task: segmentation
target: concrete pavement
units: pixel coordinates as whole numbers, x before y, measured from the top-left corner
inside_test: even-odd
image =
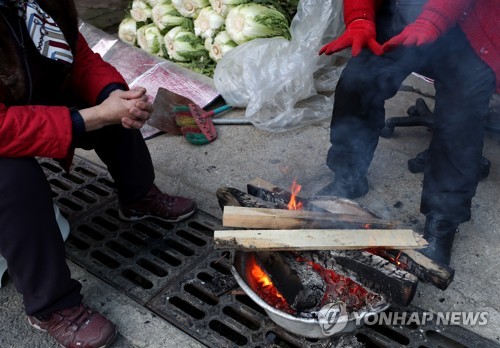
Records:
[[[183,137],[161,135],[147,141],[155,164],[158,186],[172,194],[180,194],[195,198],[201,210],[220,218],[221,214],[215,194],[218,188],[228,186],[244,190],[250,180],[259,177],[287,189],[295,177],[302,186],[301,196],[308,198],[332,179],[332,174],[325,164],[328,142],[329,126],[326,122],[283,133],[273,134],[248,126],[217,126],[219,138],[209,145],[197,146],[188,144]],[[483,326],[469,326],[469,330],[500,344],[500,279],[498,272],[500,261],[500,208],[498,198],[500,194],[500,167],[498,161],[500,149],[500,136],[488,133],[483,154],[492,161],[490,176],[481,182],[473,202],[473,219],[462,225],[456,240],[451,266],[456,270],[455,280],[445,292],[420,282],[414,304],[430,311],[488,311],[488,324]],[[406,162],[427,147],[431,134],[426,128],[397,128],[391,139],[382,139],[369,172],[370,192],[358,201],[388,219],[412,223],[417,231],[423,229],[423,218],[419,212],[419,203],[422,175],[409,173]],[[86,301],[119,325],[122,336],[114,347],[202,347],[199,342],[95,277],[77,265],[70,263],[73,275],[83,283]],[[54,347],[58,345],[45,334],[35,331],[27,323],[23,314],[21,298],[15,291],[12,281],[7,281],[6,287],[0,289],[0,347]],[[405,115],[407,109],[421,95],[414,92],[401,92],[387,102],[387,116]],[[404,84],[432,94],[431,86],[411,77]],[[77,154],[99,164],[94,153],[79,150]],[[242,117],[243,110],[234,110],[222,117]],[[428,98],[429,106],[433,101]]]

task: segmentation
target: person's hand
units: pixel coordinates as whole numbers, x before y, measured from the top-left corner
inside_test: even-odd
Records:
[[[434,42],[441,35],[441,31],[431,22],[425,19],[417,19],[416,21],[406,26],[401,33],[395,36],[383,44],[382,49],[386,52],[391,50],[399,46],[411,47],[412,46],[420,46]]]
[[[94,107],[80,110],[81,115],[84,120],[86,130],[89,131],[95,130],[111,124],[121,124],[127,128],[133,128],[140,129],[149,118],[153,108],[146,95],[146,90],[142,88],[127,91],[117,90],[113,92],[100,104]]]
[[[361,52],[362,48],[367,47],[376,55],[380,55],[383,54],[382,46],[376,41],[376,32],[375,25],[371,20],[359,19],[350,23],[347,27],[345,32],[338,38],[323,46],[318,54],[322,54],[324,53],[328,55],[338,52],[347,48],[352,47],[352,56],[356,56]]]
[[[123,127],[128,128],[141,128],[144,124],[150,117],[150,116],[153,111],[153,106],[151,102],[150,103],[146,97],[145,101],[143,98],[136,100],[135,104],[129,109],[129,116],[125,117],[121,120]]]
[[[146,88],[138,87],[131,90],[133,92],[140,92],[135,99],[135,102],[129,110],[129,116],[121,118],[121,122],[124,128],[141,128],[148,119],[153,111],[153,107],[152,103],[148,101],[146,94]],[[120,91],[116,91],[114,92],[120,93]]]

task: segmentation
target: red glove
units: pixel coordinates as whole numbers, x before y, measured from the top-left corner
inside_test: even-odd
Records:
[[[383,52],[382,46],[375,40],[376,36],[375,24],[372,21],[363,19],[359,19],[351,22],[347,27],[345,32],[338,38],[323,46],[318,54],[325,54],[329,55],[352,46],[352,56],[357,56],[361,51],[363,47],[368,47],[375,55],[381,55]]]
[[[420,46],[434,42],[442,34],[441,30],[437,27],[431,22],[424,19],[417,19],[416,21],[406,26],[402,32],[389,40],[382,46],[384,53],[398,46],[402,45],[406,47],[415,46]]]

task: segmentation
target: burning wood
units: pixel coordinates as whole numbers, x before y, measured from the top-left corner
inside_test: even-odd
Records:
[[[219,203],[224,210],[223,224],[227,227],[250,228],[254,230],[236,230],[214,231],[215,248],[250,250],[254,252],[236,251],[236,255],[250,255],[247,259],[252,259],[244,269],[247,283],[261,299],[274,308],[297,317],[313,318],[324,305],[332,303],[342,303],[349,313],[374,310],[389,302],[402,306],[408,306],[415,295],[418,277],[433,284],[442,289],[448,286],[453,276],[453,271],[438,269],[436,264],[426,262],[425,257],[412,249],[426,246],[426,241],[409,229],[395,229],[396,224],[381,219],[374,213],[349,200],[339,198],[332,201],[312,202],[298,196],[300,186],[295,181],[290,192],[258,179],[247,185],[248,194],[231,188],[219,189],[217,193]]]
[[[270,253],[245,253],[252,262],[246,266],[252,268],[255,259],[260,266],[260,270],[265,272],[269,280],[264,286],[271,285],[277,289],[272,293],[278,292],[285,301],[288,307],[284,311],[305,317],[313,315],[319,311],[324,305],[331,303],[343,303],[349,313],[374,307],[387,300],[363,285],[358,281],[353,280],[349,267],[344,268],[336,262],[337,258],[341,260],[344,256],[333,254],[333,259],[328,259],[332,254],[322,253],[299,254],[291,252],[274,252]],[[394,303],[401,304],[408,304],[415,292],[416,286],[416,280],[404,282],[399,279],[387,269],[379,265],[373,272],[383,278],[392,277],[400,283],[400,290],[405,296],[394,297],[392,293],[387,291]],[[284,305],[282,300],[276,300],[267,288],[264,300],[269,304],[279,302],[282,309]],[[257,293],[262,293],[262,282],[253,279],[249,281]],[[263,276],[259,272],[259,279]]]
[[[259,263],[272,280],[274,284],[286,300],[292,310],[301,313],[313,309],[318,309],[322,304],[326,289],[326,285],[319,273],[315,271],[310,264],[296,261],[297,257],[289,253],[265,252],[257,252],[255,254]]]
[[[416,250],[407,250],[399,251],[395,250],[373,249],[368,251],[376,255],[378,255],[396,265],[400,268],[413,274],[422,280],[432,284],[441,290],[445,290],[451,283],[453,281],[455,270],[447,266],[438,264]]]

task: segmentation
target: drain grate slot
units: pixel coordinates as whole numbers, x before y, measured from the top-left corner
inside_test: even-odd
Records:
[[[192,317],[192,318],[200,320],[204,318],[205,317],[205,313],[194,306],[178,297],[174,297],[170,299],[169,298],[169,302],[176,307]]]
[[[130,269],[129,269],[122,271],[122,275],[127,279],[131,281],[135,284],[139,286],[144,289],[150,289],[153,287],[153,283],[144,277]]]
[[[194,245],[201,247],[206,245],[206,241],[201,238],[198,237],[194,234],[184,230],[179,230],[181,231],[177,231],[176,234],[183,239]]]
[[[99,250],[98,250],[91,252],[91,256],[102,264],[112,269],[117,269],[120,265],[120,263],[116,260],[115,259]]]
[[[285,339],[284,339],[274,332],[270,331],[266,333],[266,341],[271,344],[275,345],[279,347],[288,348],[301,348],[301,347],[294,344],[293,344]]]
[[[218,304],[218,301],[216,297],[206,292],[202,289],[197,287],[192,284],[188,284],[184,286],[184,290],[198,299],[207,304],[213,306]]]
[[[167,276],[169,272],[160,266],[146,259],[142,258],[137,261],[137,265],[138,265],[158,277],[162,278]]]
[[[382,325],[375,325],[371,327],[374,331],[375,331],[386,337],[387,337],[399,344],[403,345],[407,345],[410,343],[410,339],[407,337],[393,330],[389,327]]]
[[[432,342],[436,345],[447,347],[466,348],[466,346],[464,345],[433,330],[430,330],[426,331],[426,337]]]
[[[209,327],[214,331],[239,346],[243,346],[247,345],[248,341],[247,338],[231,328],[221,322],[217,320],[213,320],[209,322]]]
[[[121,244],[115,241],[111,241],[105,244],[110,249],[116,252],[122,256],[128,258],[130,258],[134,256],[134,252],[129,249]]]
[[[259,323],[254,319],[250,318],[249,316],[238,310],[232,307],[228,306],[227,306],[223,308],[223,313],[229,317],[242,324],[248,328],[249,329],[253,331],[259,330],[261,327]]]

